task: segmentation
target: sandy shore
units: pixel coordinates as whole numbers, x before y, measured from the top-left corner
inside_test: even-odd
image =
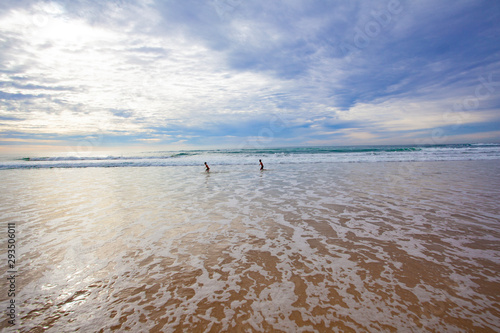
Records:
[[[2,171],[2,223],[16,223],[19,255],[16,301],[19,331],[23,332],[52,331],[144,331],[181,332],[191,331],[375,332],[401,331],[426,332],[493,332],[500,327],[499,297],[500,283],[500,166],[497,161],[455,161],[451,162],[391,163],[345,163],[294,165],[269,165],[263,173],[250,166],[219,167],[208,173],[196,167],[99,168]],[[2,244],[6,244],[6,234],[2,234]],[[9,301],[3,292],[2,302]]]

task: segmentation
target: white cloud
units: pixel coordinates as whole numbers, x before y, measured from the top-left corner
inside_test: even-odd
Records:
[[[0,21],[0,118],[0,131],[67,136],[89,135],[98,131],[110,136],[129,134],[141,142],[192,142],[201,136],[213,136],[215,140],[258,137],[276,113],[286,121],[286,130],[274,133],[273,142],[297,143],[310,142],[333,142],[340,138],[354,142],[389,140],[392,134],[412,138],[429,129],[455,125],[459,116],[462,123],[498,122],[498,94],[491,93],[473,110],[452,113],[455,104],[474,96],[478,76],[498,72],[499,65],[491,32],[491,14],[480,21],[471,19],[467,14],[473,10],[478,14],[483,6],[462,0],[450,13],[434,10],[430,2],[416,4],[403,2],[401,14],[394,15],[363,47],[354,45],[357,32],[377,23],[372,11],[387,10],[389,1],[354,2],[332,5],[297,0],[285,6],[282,2],[256,1],[223,1],[207,2],[192,0],[167,2],[147,0],[125,1],[67,1],[41,2],[33,0],[6,6]],[[447,27],[451,25],[468,27],[463,34]],[[479,31],[484,39],[478,39],[468,31]],[[466,38],[467,47],[460,46],[462,35]],[[352,46],[347,52],[340,47],[346,43]]]
[[[49,14],[46,8],[35,8],[35,16],[31,10],[15,10],[0,24],[2,33],[14,35],[24,46],[22,51],[25,70],[20,74],[31,84],[40,85],[40,89],[30,93],[44,93],[50,97],[34,99],[24,115],[26,120],[16,123],[19,130],[67,134],[81,134],[92,133],[97,127],[105,132],[121,130],[144,132],[150,126],[168,125],[173,120],[189,122],[191,126],[199,125],[209,118],[216,119],[228,114],[253,115],[267,113],[275,107],[272,101],[254,103],[264,95],[272,95],[281,91],[284,85],[277,80],[258,73],[233,71],[224,64],[223,57],[217,52],[177,34],[159,36],[122,31],[110,23],[106,26],[94,25],[83,19],[71,19],[63,15],[64,10],[54,5]],[[42,88],[51,86],[47,82],[72,87],[67,91],[47,91]],[[33,29],[33,18],[37,15],[50,15],[38,29]],[[116,120],[109,109],[129,110],[129,116]],[[23,93],[22,89],[10,87],[5,90],[10,93]],[[8,69],[14,70],[18,64],[11,63]]]

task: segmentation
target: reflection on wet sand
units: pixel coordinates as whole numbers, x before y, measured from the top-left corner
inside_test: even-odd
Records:
[[[244,170],[205,174],[194,168],[148,168],[68,170],[12,170],[13,174],[27,182],[37,174],[28,192],[23,190],[26,183],[11,181],[4,197],[13,207],[22,230],[23,254],[20,260],[20,332],[83,330],[99,332],[114,331],[191,332],[367,332],[412,331],[493,332],[499,328],[500,252],[500,209],[497,202],[500,190],[499,168],[493,161],[416,163],[405,169],[398,163],[320,164],[307,166],[307,173],[300,166],[255,173]]]

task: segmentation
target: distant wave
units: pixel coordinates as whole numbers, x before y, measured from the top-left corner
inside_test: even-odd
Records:
[[[59,156],[31,156],[8,160],[3,159],[0,163],[0,169],[53,168],[121,167],[179,166],[201,166],[205,161],[212,165],[251,165],[256,163],[259,159],[263,159],[266,164],[345,163],[382,162],[472,160],[500,159],[500,144],[489,144],[428,145],[414,146],[355,146],[333,147],[296,147],[274,148],[234,149],[144,152],[133,155],[122,154],[77,156],[73,155]]]
[[[19,158],[18,160],[33,162],[42,161],[97,161],[120,160],[139,160],[146,159],[144,160],[153,159],[166,159],[187,156],[196,155],[191,153],[179,153],[177,154],[173,154],[169,156],[160,156],[162,155],[154,156],[104,156],[106,157],[98,156],[87,156],[83,157],[79,156],[64,156],[42,157],[27,157]]]

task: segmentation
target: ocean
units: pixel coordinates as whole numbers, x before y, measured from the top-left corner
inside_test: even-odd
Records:
[[[1,332],[321,332],[498,332],[500,327],[500,144],[466,144],[462,145],[268,148],[137,152],[90,152],[1,156],[0,161],[0,216],[4,231],[0,235],[4,277],[0,294],[2,309]],[[259,171],[259,158],[266,168]],[[204,161],[210,166],[210,172],[205,172]]]
[[[394,162],[446,161],[461,160],[481,160],[500,159],[500,144],[450,144],[446,145],[383,146],[309,147],[267,148],[226,149],[210,150],[150,151],[137,153],[125,152],[96,152],[85,147],[78,151],[66,152],[48,155],[42,153],[31,156],[19,155],[0,156],[0,169],[35,168],[63,168],[86,167],[139,167],[162,166],[198,166],[207,161],[216,165],[251,165],[260,159],[265,159],[268,164],[302,164],[319,163]]]

